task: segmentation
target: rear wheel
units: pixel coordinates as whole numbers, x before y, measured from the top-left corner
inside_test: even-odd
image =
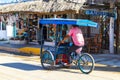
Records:
[[[49,70],[54,68],[54,58],[53,54],[49,51],[44,51],[41,56],[41,64],[43,68]]]
[[[86,74],[90,73],[90,71],[91,73],[94,68],[95,63],[93,58],[90,54],[86,53],[85,53],[81,55],[78,61],[78,66],[81,71]]]

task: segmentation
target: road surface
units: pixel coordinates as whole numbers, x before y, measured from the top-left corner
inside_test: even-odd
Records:
[[[102,64],[97,64],[95,65],[95,69],[92,73],[88,74],[84,74],[77,69],[73,68],[68,69],[62,68],[50,71],[51,70],[44,70],[41,65],[40,63],[39,56],[23,56],[11,54],[8,54],[8,52],[0,51],[0,80],[120,80],[120,67],[104,65]]]

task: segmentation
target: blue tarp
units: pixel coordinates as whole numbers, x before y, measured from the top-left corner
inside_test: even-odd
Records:
[[[84,19],[71,19],[57,18],[47,18],[43,19],[40,19],[39,22],[41,24],[65,24],[74,25],[78,25],[84,27],[89,27],[87,26],[92,27],[96,27],[97,28],[98,27],[98,23],[94,22],[90,20]]]

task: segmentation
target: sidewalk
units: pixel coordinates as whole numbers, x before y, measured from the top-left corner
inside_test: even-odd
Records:
[[[108,53],[104,54],[92,54],[92,55],[94,58],[96,63],[107,65],[107,66],[120,67],[120,54],[113,54]]]
[[[3,50],[13,52],[17,52],[30,54],[39,55],[40,53],[40,45],[38,44],[9,44],[8,42],[4,43],[6,42],[0,42],[0,50]]]
[[[35,54],[39,55],[40,53],[40,45],[38,44],[32,44],[24,45],[26,44],[21,44],[17,45],[19,44],[14,44],[4,43],[0,42],[0,50],[3,50],[12,52],[17,53],[17,52],[20,53],[21,53],[21,52],[25,54],[25,53],[30,54],[34,54],[37,55]],[[96,63],[102,64],[110,66],[120,67],[120,54],[113,54],[105,53],[107,54],[102,54],[98,53],[100,54],[92,54],[92,55],[94,58]]]

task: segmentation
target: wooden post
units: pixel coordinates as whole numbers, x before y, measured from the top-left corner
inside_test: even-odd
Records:
[[[119,16],[118,7],[117,10],[117,18],[116,25],[117,23],[116,28],[117,28],[116,31],[116,54],[118,54],[119,44],[119,28],[120,30],[119,25]]]

